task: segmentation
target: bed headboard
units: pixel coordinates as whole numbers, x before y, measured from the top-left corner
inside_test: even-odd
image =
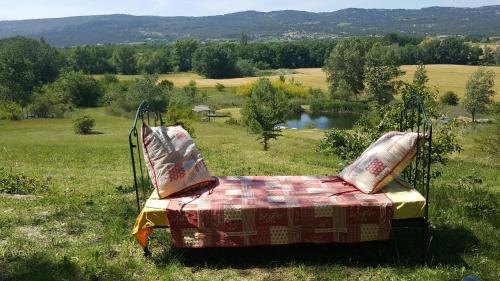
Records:
[[[429,193],[431,174],[432,132],[432,121],[427,115],[423,101],[421,97],[413,94],[405,103],[400,115],[400,119],[399,130],[404,132],[407,131],[415,132],[420,134],[424,137],[418,139],[417,150],[415,159],[412,162],[403,172],[401,177],[414,186],[426,199],[426,204],[424,212],[425,219],[428,219]]]
[[[134,182],[134,186],[138,210],[140,211],[142,206],[150,196],[153,189],[147,168],[144,161],[143,150],[141,135],[143,124],[147,124],[150,126],[162,126],[165,124],[163,121],[161,112],[156,111],[150,107],[146,101],[143,101],[139,106],[135,114],[133,125],[129,132],[129,141],[130,153]]]
[[[426,137],[420,138],[415,159],[409,167],[402,173],[402,177],[416,188],[426,198],[427,202],[425,212],[425,218],[428,218],[428,211],[430,175],[430,161],[432,145],[432,123],[426,113],[422,99],[418,96],[411,96],[406,102],[400,116],[399,131],[411,131],[419,133]],[[164,125],[162,114],[152,108],[144,101],[139,106],[136,112],[132,127],[129,133],[129,139],[130,153],[137,205],[139,211],[150,195],[153,189],[144,160],[142,149],[141,133],[143,124],[147,124],[151,126],[157,126]]]

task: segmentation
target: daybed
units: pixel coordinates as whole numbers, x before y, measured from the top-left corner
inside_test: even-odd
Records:
[[[148,235],[156,228],[170,228],[174,247],[200,248],[205,247],[235,247],[300,243],[351,243],[389,239],[392,231],[398,228],[418,227],[426,232],[428,225],[428,218],[431,144],[432,134],[432,123],[427,117],[421,99],[415,95],[409,99],[401,113],[400,124],[400,131],[414,131],[426,137],[419,139],[415,158],[401,176],[390,183],[379,192],[374,194],[366,194],[359,191],[354,186],[335,176],[310,177],[306,176],[246,176],[218,177],[214,184],[165,199],[159,199],[157,193],[153,191],[142,155],[142,146],[138,132],[144,124],[163,125],[161,114],[157,112],[151,112],[146,103],[142,103],[137,110],[133,126],[130,131],[129,140],[137,208],[140,212],[135,223],[133,233],[148,255]]]

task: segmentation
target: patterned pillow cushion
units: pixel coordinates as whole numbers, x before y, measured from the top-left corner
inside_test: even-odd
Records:
[[[151,180],[158,194],[159,198],[164,198],[176,193],[189,189],[208,185],[213,183],[214,181],[209,172],[189,133],[180,126],[166,127],[150,127],[143,123],[142,135],[144,156]]]
[[[339,176],[346,181],[354,185],[356,188],[365,193],[376,193],[401,173],[411,162],[416,153],[418,134],[411,132],[398,132],[394,131],[386,134],[373,143],[350,165],[342,170]]]

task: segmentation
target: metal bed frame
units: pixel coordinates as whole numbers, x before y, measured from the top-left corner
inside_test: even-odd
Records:
[[[425,110],[424,104],[420,96],[413,95],[405,102],[404,107],[400,114],[399,127],[399,131],[409,131],[416,132],[422,135],[418,140],[416,156],[412,162],[402,174],[401,177],[416,188],[426,199],[426,203],[423,218],[403,219],[394,219],[392,225],[393,230],[418,227],[424,230],[425,237],[428,237],[429,215],[429,194],[431,174],[432,130],[432,123]],[[132,127],[129,133],[129,141],[130,153],[137,207],[139,212],[150,195],[153,189],[144,160],[142,149],[142,142],[138,132],[142,130],[142,125],[146,124],[154,126],[163,126],[165,123],[162,118],[162,113],[152,109],[145,100],[139,106],[136,112]]]

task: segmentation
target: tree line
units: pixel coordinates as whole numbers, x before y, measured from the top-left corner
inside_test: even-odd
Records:
[[[59,116],[72,107],[99,106],[106,91],[103,81],[98,81],[88,74],[151,74],[181,71],[195,71],[209,78],[220,78],[258,75],[258,70],[282,68],[323,67],[328,74],[331,94],[340,99],[345,100],[365,92],[372,96],[380,103],[389,102],[398,85],[394,84],[394,78],[401,74],[397,66],[401,64],[431,63],[484,64],[500,64],[500,50],[484,49],[470,44],[459,38],[449,38],[442,40],[412,37],[390,34],[381,38],[370,38],[366,37],[337,40],[305,40],[285,42],[271,42],[257,43],[242,39],[240,42],[204,43],[193,40],[181,40],[169,45],[118,45],[82,46],[61,49],[52,47],[43,40],[35,40],[22,37],[17,37],[0,40],[0,100],[5,111],[19,111],[20,107],[33,116],[39,117]]]
[[[128,75],[133,74],[152,74],[179,71],[194,71],[211,78],[221,78],[241,76],[253,76],[257,70],[283,68],[294,68],[323,67],[325,60],[340,40],[331,39],[266,42],[250,42],[242,36],[242,40],[238,42],[203,43],[190,39],[180,40],[168,45],[106,45],[84,46],[56,49],[44,44],[52,52],[57,53],[58,59],[51,62],[55,67],[80,71],[86,74],[98,74],[111,73]],[[393,46],[396,50],[399,64],[500,64],[500,50],[489,48],[484,49],[468,43],[464,39],[451,37],[443,40],[404,36],[391,33],[382,38],[363,37],[363,40],[372,44],[376,43],[388,46]],[[11,48],[15,45],[26,44],[36,45],[34,40],[18,37],[0,40],[1,48]]]

